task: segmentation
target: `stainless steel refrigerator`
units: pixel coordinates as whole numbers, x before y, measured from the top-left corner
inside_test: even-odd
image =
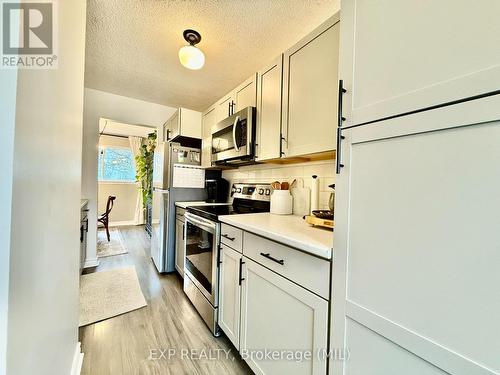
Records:
[[[153,195],[152,206],[153,216],[152,223],[151,256],[158,271],[162,273],[175,271],[175,202],[180,201],[206,200],[205,181],[205,172],[201,165],[201,154],[200,149],[184,147],[178,143],[166,142],[158,142],[154,154],[153,177]]]

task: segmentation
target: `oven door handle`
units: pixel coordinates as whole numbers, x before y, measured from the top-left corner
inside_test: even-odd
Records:
[[[234,146],[235,150],[239,152],[240,150],[240,148],[237,143],[236,136],[236,128],[238,124],[238,122],[240,118],[240,116],[236,116],[233,126],[233,138]]]
[[[216,224],[202,221],[186,213],[185,216],[187,222],[189,222],[194,225],[206,230],[211,233],[215,235],[216,228]]]

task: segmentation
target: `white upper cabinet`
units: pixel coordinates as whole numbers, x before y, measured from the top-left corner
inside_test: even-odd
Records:
[[[412,1],[384,0],[380,1],[347,0],[342,2],[342,58],[340,78],[344,80],[347,91],[344,106],[352,108],[352,113],[345,112],[347,119],[346,125],[355,125],[495,91],[500,89],[500,23],[498,19],[500,12],[500,2],[496,0],[482,0],[471,6],[471,2],[466,0]]]
[[[211,142],[211,132],[212,128],[216,123],[216,117],[217,107],[218,106],[214,105],[204,112],[202,118],[202,139],[201,162],[201,167],[211,167],[211,153],[212,147]]]
[[[219,100],[216,105],[216,123],[217,123],[232,115],[233,111],[234,102],[233,95],[234,91],[232,91]]]
[[[256,107],[257,83],[257,77],[255,73],[248,79],[240,85],[235,89],[233,95],[233,99],[234,105],[232,113],[233,114],[247,107],[251,106]]]
[[[256,74],[254,74],[233,90],[217,101],[216,108],[216,123],[221,121],[239,111],[249,106],[256,106],[257,84],[257,79]]]
[[[256,161],[264,161],[323,153],[326,158],[336,149],[336,140],[338,92],[339,36],[339,14],[337,13],[272,62],[264,67],[214,104],[214,124],[249,106],[256,107]]]
[[[338,14],[331,18],[294,46],[285,52],[284,57],[283,125],[283,132],[284,138],[283,145],[284,157],[289,157],[321,152],[335,149],[336,143],[338,88],[339,29],[339,19]]]
[[[172,134],[171,126],[171,122],[169,118],[163,125],[163,141],[167,142],[171,140],[171,132]]]
[[[167,125],[164,130],[164,136],[166,141],[175,140],[176,137],[180,136],[201,139],[202,133],[202,114],[199,112],[184,108],[179,108],[167,122]]]
[[[282,87],[283,57],[281,54],[277,59],[259,71],[257,75],[257,117],[256,140],[256,160],[261,161],[280,158],[281,134]]]
[[[180,110],[179,108],[172,116],[169,120],[169,125],[167,131],[167,139],[170,140],[174,139],[176,137],[180,134],[180,126],[181,128],[180,122],[180,118],[179,114]]]

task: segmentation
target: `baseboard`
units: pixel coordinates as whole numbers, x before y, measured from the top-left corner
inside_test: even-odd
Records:
[[[109,222],[109,227],[126,226],[128,226],[137,225],[135,221],[117,221],[115,222]]]
[[[76,346],[76,347],[73,359],[71,371],[70,375],[80,375],[82,367],[83,361],[84,353],[81,352],[81,344],[79,341]]]
[[[99,261],[97,257],[96,258],[88,259],[86,259],[84,264],[83,267],[84,268],[97,267],[99,265]]]

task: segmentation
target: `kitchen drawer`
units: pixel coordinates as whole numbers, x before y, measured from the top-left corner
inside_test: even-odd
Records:
[[[221,224],[221,242],[235,250],[242,252],[243,234],[242,230],[225,224]]]
[[[244,231],[244,243],[243,254],[255,261],[279,274],[324,298],[329,300],[330,274],[330,262],[266,239]]]

